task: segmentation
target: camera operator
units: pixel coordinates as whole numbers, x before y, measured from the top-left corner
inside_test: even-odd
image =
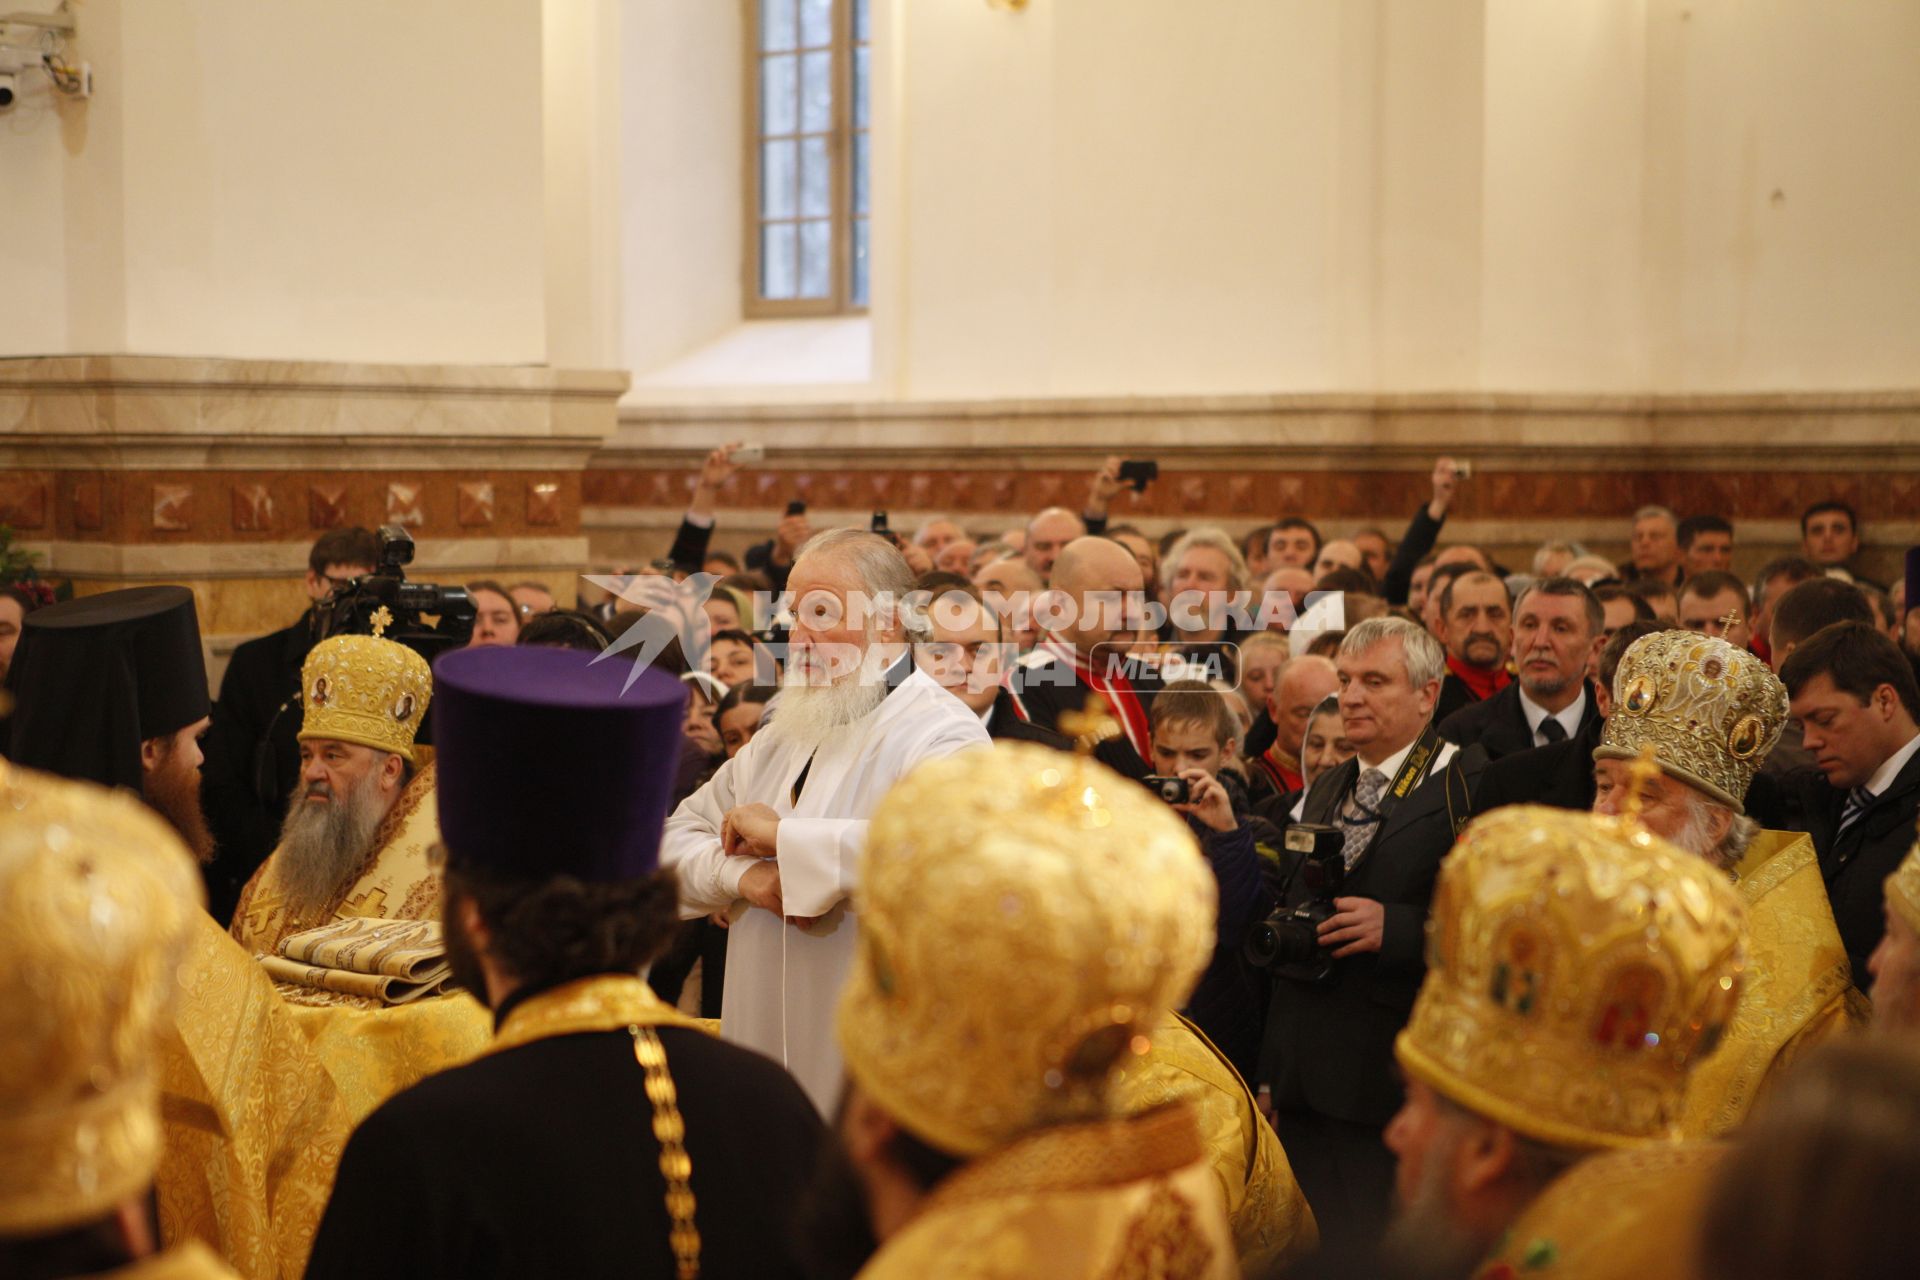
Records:
[[[1390,1212],[1394,1167],[1381,1135],[1402,1102],[1393,1059],[1393,1040],[1406,1021],[1423,975],[1424,926],[1439,864],[1469,816],[1468,797],[1487,759],[1478,745],[1458,751],[1440,739],[1431,720],[1446,664],[1443,648],[1425,629],[1400,618],[1361,621],[1345,634],[1336,658],[1344,733],[1357,755],[1319,774],[1292,813],[1293,821],[1328,828],[1345,868],[1333,867],[1334,897],[1313,904],[1315,964],[1276,966],[1257,1079],[1271,1088],[1277,1128],[1328,1243],[1359,1243],[1378,1238]],[[1299,875],[1296,861],[1285,884],[1281,912],[1309,904],[1320,877]]]
[[[1226,766],[1234,755],[1237,723],[1226,697],[1201,680],[1168,682],[1151,705],[1153,775],[1143,780],[1186,818],[1213,871],[1220,897],[1215,952],[1184,1010],[1244,1077],[1251,1078],[1259,1055],[1266,982],[1244,957],[1241,940],[1272,905],[1261,869],[1260,844],[1277,851],[1280,835],[1270,822],[1248,813],[1244,784]]]
[[[299,772],[297,697],[303,661],[324,633],[324,605],[338,588],[373,570],[377,554],[376,536],[365,528],[353,527],[327,531],[312,544],[304,585],[311,606],[287,628],[240,644],[229,659],[205,739],[202,773],[203,806],[215,840],[216,855],[205,868],[209,911],[224,925],[229,920],[242,887],[271,850]],[[271,750],[271,760],[262,768],[263,750]]]

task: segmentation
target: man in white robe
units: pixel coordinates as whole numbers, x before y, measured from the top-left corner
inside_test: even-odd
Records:
[[[731,916],[721,1034],[787,1066],[823,1113],[831,1113],[841,1089],[842,1065],[832,1029],[836,1002],[854,952],[856,922],[849,906],[870,812],[893,783],[924,760],[990,742],[976,714],[912,663],[902,603],[913,582],[904,558],[889,542],[868,532],[842,529],[821,534],[803,548],[788,579],[794,617],[785,682],[768,724],[667,822],[662,862],[679,870],[682,916],[692,919],[724,908]]]

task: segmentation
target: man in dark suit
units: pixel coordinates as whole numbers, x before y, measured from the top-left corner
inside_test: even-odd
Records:
[[[224,925],[229,921],[242,888],[274,847],[299,771],[298,729],[301,719],[298,698],[302,662],[321,636],[320,607],[337,587],[372,571],[378,551],[374,535],[362,527],[330,530],[312,544],[304,585],[311,607],[287,628],[240,644],[229,659],[203,745],[202,802],[215,843],[215,858],[204,867],[210,913]]]
[[[1460,751],[1431,732],[1431,716],[1444,668],[1444,651],[1424,629],[1399,618],[1365,620],[1347,632],[1337,656],[1343,725],[1357,756],[1320,774],[1294,811],[1295,821],[1339,827],[1347,871],[1332,914],[1317,930],[1322,953],[1331,956],[1331,972],[1321,982],[1275,973],[1258,1078],[1271,1089],[1278,1131],[1327,1242],[1338,1244],[1377,1238],[1391,1210],[1393,1165],[1380,1134],[1403,1100],[1391,1056],[1394,1037],[1404,1025],[1422,978],[1425,921],[1439,864],[1468,815],[1469,797],[1486,757],[1477,747]],[[1286,906],[1299,906],[1312,896],[1291,866],[1285,873]]]
[[[1049,625],[1038,647],[1018,661],[1008,686],[1016,713],[1029,723],[1070,736],[1063,717],[1082,713],[1092,695],[1102,699],[1140,765],[1127,771],[1141,774],[1151,751],[1148,705],[1161,682],[1156,672],[1139,662],[1120,662],[1114,641],[1134,635],[1140,620],[1137,612],[1142,602],[1143,576],[1138,562],[1124,545],[1102,537],[1080,537],[1067,544],[1051,566],[1050,599],[1058,607],[1039,620]]]
[[[1446,671],[1435,711],[1435,722],[1443,723],[1456,712],[1492,698],[1512,683],[1507,663],[1513,640],[1512,602],[1504,582],[1493,574],[1473,568],[1441,581],[1438,569],[1428,590],[1438,592],[1438,609],[1442,630],[1440,637],[1447,650]]]
[[[1016,653],[1007,640],[1004,622],[986,605],[982,591],[958,575],[935,572],[917,580],[911,608],[921,621],[915,633],[914,663],[980,716],[992,740],[1029,741],[1063,751],[1072,749],[1071,738],[1046,726],[1022,720],[1002,680]]]
[[[1599,680],[1591,689],[1596,712],[1575,735],[1560,742],[1512,753],[1489,763],[1473,795],[1473,814],[1478,815],[1510,804],[1535,804],[1584,812],[1591,811],[1595,796],[1593,749],[1599,745],[1611,704],[1611,684],[1626,650],[1636,641],[1661,629],[1656,623],[1636,620],[1620,628],[1603,648],[1598,664]]]
[[[1518,602],[1512,634],[1512,651],[1519,678],[1496,694],[1440,721],[1441,736],[1462,746],[1478,743],[1492,759],[1581,736],[1597,717],[1597,707],[1584,676],[1601,642],[1604,614],[1598,601],[1583,584],[1568,578],[1550,578],[1531,585]]]
[[[766,1057],[721,1041],[655,997],[637,973],[667,941],[677,917],[678,878],[657,863],[686,692],[670,675],[633,669],[560,648],[474,648],[446,654],[435,668],[440,817],[446,853],[445,926],[456,978],[494,1008],[497,1032],[492,1052],[396,1095],[365,1120],[348,1143],[307,1270],[308,1278],[657,1277],[780,1277],[800,1274],[782,1215],[799,1197],[826,1140],[821,1120],[795,1080]]]
[[[1873,978],[1866,963],[1884,932],[1883,883],[1914,843],[1916,814],[1920,812],[1920,691],[1911,666],[1894,643],[1870,623],[1852,622],[1829,626],[1796,645],[1779,672],[1789,694],[1792,718],[1802,725],[1805,743],[1823,777],[1806,781],[1805,810],[1835,918],[1858,986],[1867,991]]]

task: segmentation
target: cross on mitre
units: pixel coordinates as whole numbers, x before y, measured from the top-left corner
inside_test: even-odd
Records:
[[[1732,609],[1724,616],[1720,620],[1723,631],[1730,630],[1742,621],[1740,614],[1737,609]]]
[[[381,605],[371,616],[371,633],[374,638],[383,638],[385,629],[393,623],[393,616],[390,611],[385,605]]]
[[[1105,699],[1097,691],[1089,694],[1080,711],[1063,711],[1057,719],[1060,730],[1075,739],[1076,750],[1087,755],[1101,742],[1122,732],[1122,725],[1112,714]]]

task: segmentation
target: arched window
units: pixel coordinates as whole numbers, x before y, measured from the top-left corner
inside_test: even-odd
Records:
[[[749,45],[749,142],[745,309],[749,316],[813,315],[861,312],[868,306],[870,63],[870,0],[747,0]]]

